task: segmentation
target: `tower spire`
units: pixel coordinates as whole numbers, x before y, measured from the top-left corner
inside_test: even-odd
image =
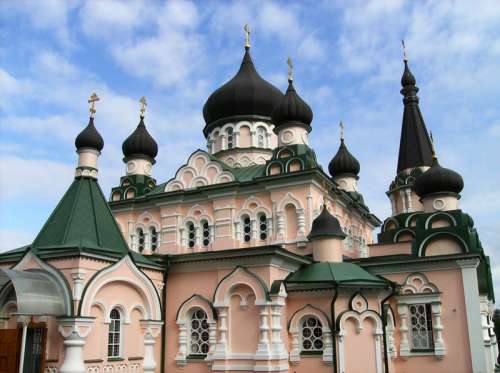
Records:
[[[339,122],[340,132],[340,140],[343,141],[344,139],[344,126],[342,120]]]
[[[243,28],[245,33],[245,50],[251,49],[250,48],[250,28],[248,24],[245,24]]]
[[[404,170],[424,166],[432,166],[432,147],[430,138],[426,128],[422,114],[419,107],[419,99],[417,95],[419,90],[416,84],[416,79],[410,70],[404,41],[402,41],[403,49],[403,53],[404,71],[401,80],[402,89],[400,91],[403,97],[404,108],[397,171],[398,173]]]

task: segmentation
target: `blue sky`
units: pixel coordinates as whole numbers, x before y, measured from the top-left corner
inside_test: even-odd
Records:
[[[401,38],[405,39],[411,68],[417,79],[421,108],[428,128],[433,131],[441,164],[462,173],[466,182],[461,201],[462,208],[473,216],[486,250],[493,260],[495,283],[500,286],[500,202],[498,196],[500,180],[500,5],[495,1],[383,1],[206,1],[202,2],[104,1],[6,1],[0,4],[0,246],[2,250],[30,243],[72,180],[76,159],[73,139],[87,123],[87,97],[95,90],[102,99],[97,105],[96,125],[106,141],[100,163],[100,183],[106,195],[124,173],[120,145],[138,123],[139,97],[148,97],[147,125],[160,147],[154,174],[159,182],[169,179],[194,149],[204,148],[202,105],[211,92],[236,73],[243,54],[243,24],[250,23],[253,59],[261,75],[283,90],[286,86],[286,60],[289,55],[295,60],[295,87],[314,110],[311,141],[324,168],[338,148],[338,121],[344,120],[348,147],[362,163],[360,187],[370,208],[383,220],[390,212],[390,204],[384,192],[395,175],[402,113],[400,82],[402,67]]]

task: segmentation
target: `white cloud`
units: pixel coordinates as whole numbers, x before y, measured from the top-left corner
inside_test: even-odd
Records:
[[[14,229],[0,229],[0,252],[2,252],[15,248],[21,247],[31,243],[35,237],[30,233],[25,231]]]
[[[4,108],[11,105],[17,100],[13,99],[17,96],[22,96],[29,95],[32,90],[32,86],[27,80],[23,79],[17,79],[11,75],[5,70],[0,67],[0,97],[3,97],[0,101],[0,108]]]

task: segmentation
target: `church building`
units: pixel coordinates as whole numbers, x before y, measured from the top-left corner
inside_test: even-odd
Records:
[[[393,213],[382,220],[372,213],[358,188],[360,163],[347,147],[357,139],[342,134],[327,166],[320,165],[308,138],[314,126],[312,109],[295,88],[291,60],[285,94],[260,76],[252,60],[248,32],[241,65],[235,76],[209,96],[203,108],[205,147],[195,150],[169,180],[156,180],[154,170],[159,141],[168,144],[168,139],[154,139],[147,129],[146,101],[143,97],[137,127],[123,143],[124,172],[107,198],[99,186],[98,158],[105,149],[96,112],[97,94],[90,96],[90,121],[75,140],[78,162],[73,182],[31,244],[0,254],[0,373],[206,373],[210,372],[369,373],[425,372],[430,373],[495,373],[498,350],[492,321],[494,298],[490,265],[471,217],[458,206],[464,182],[459,173],[442,166],[419,107],[416,81],[405,56],[402,77],[403,115],[398,164],[394,178],[387,180],[387,196]]]

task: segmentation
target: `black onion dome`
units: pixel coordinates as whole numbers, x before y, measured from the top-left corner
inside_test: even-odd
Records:
[[[318,238],[335,237],[342,239],[344,239],[346,236],[342,230],[339,222],[337,218],[331,215],[324,204],[322,211],[319,216],[314,219],[310,233],[308,237],[310,239]]]
[[[422,197],[433,194],[444,193],[448,193],[459,194],[462,190],[464,186],[463,178],[455,171],[440,166],[436,158],[434,158],[432,167],[422,174],[416,179],[413,187],[418,196]]]
[[[144,118],[145,117],[141,116],[140,122],[135,130],[124,142],[122,146],[122,150],[125,157],[135,156],[140,155],[144,155],[154,159],[158,152],[158,146],[156,142],[146,129],[144,122]]]
[[[401,80],[401,84],[403,87],[408,86],[415,86],[416,84],[416,80],[414,76],[410,70],[408,64],[408,62],[406,60],[404,61],[405,67]]]
[[[258,73],[251,58],[248,48],[247,47],[238,73],[232,79],[212,93],[206,102],[203,108],[203,115],[207,126],[204,131],[206,136],[208,133],[209,125],[221,119],[237,116],[243,116],[247,115],[256,116],[270,117],[273,109],[276,105],[283,97],[283,93],[277,88],[262,78]]]
[[[305,125],[309,128],[313,118],[313,113],[310,107],[297,93],[293,85],[293,81],[289,79],[289,85],[284,97],[281,100],[274,109],[272,113],[272,119],[276,127],[287,124],[301,124]]]
[[[94,125],[94,118],[90,116],[89,122],[86,128],[76,137],[75,141],[75,145],[77,149],[86,148],[92,148],[101,151],[104,146],[104,142],[102,137],[97,130]]]
[[[360,164],[358,160],[349,152],[344,142],[344,139],[341,139],[341,143],[339,148],[336,154],[329,164],[329,171],[332,177],[338,176],[344,174],[351,174],[357,176],[360,171]]]

